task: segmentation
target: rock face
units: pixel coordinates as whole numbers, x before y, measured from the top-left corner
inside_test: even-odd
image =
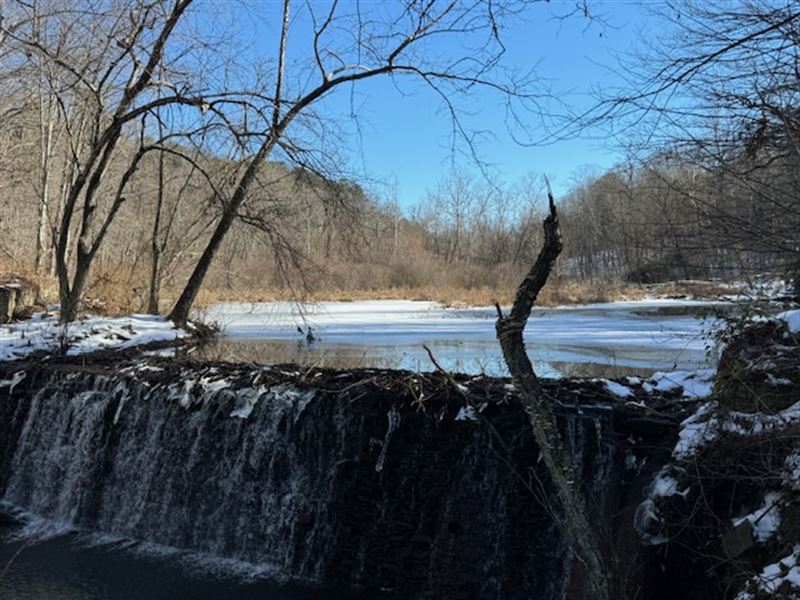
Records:
[[[580,591],[571,575],[571,558],[546,505],[549,486],[524,414],[503,380],[465,380],[456,388],[439,376],[377,371],[296,373],[258,368],[149,366],[125,372],[64,366],[25,366],[0,367],[0,378],[9,381],[24,368],[27,374],[12,390],[0,387],[0,499],[27,510],[80,527],[271,566],[277,575],[327,585],[345,585],[392,592],[402,598],[561,599]],[[597,383],[547,385],[547,389],[565,406],[561,427],[580,461],[584,482],[598,516],[620,515],[614,543],[629,544],[635,535],[624,507],[639,503],[642,484],[666,457],[675,435],[674,423],[631,416]]]
[[[27,280],[17,277],[0,277],[0,324],[7,323],[14,319],[23,318],[38,300],[38,289],[35,284]]]
[[[0,287],[0,325],[9,322],[13,317],[13,313],[16,307],[17,290],[10,287]]]

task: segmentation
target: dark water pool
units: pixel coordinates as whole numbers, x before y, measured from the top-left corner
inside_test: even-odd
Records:
[[[16,537],[20,527],[7,523],[0,527],[0,600],[341,600],[364,600],[376,598],[389,598],[389,594],[316,589],[299,585],[277,583],[250,567],[162,548],[138,545],[128,541],[104,541],[68,532],[39,542],[34,538],[20,539]]]

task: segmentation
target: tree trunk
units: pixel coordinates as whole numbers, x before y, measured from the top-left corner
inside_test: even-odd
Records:
[[[223,214],[204,251],[197,263],[181,295],[168,316],[177,325],[181,326],[186,324],[193,304],[211,264],[224,238],[234,221],[239,207],[245,198],[247,190],[254,179],[258,168],[263,160],[268,156],[275,145],[277,137],[273,135],[259,150],[257,154],[251,161],[229,202],[225,204]]]
[[[238,210],[244,200],[261,164],[271,153],[285,128],[300,108],[299,103],[289,112],[283,122],[280,121],[280,113],[285,56],[289,25],[290,0],[284,0],[282,29],[281,34],[274,110],[270,135],[250,162],[230,200],[225,206],[222,217],[189,279],[182,293],[168,317],[179,326],[186,325],[190,311],[213,259],[237,215]],[[307,96],[307,102],[312,101],[313,96]]]
[[[147,310],[148,314],[159,315],[160,295],[160,251],[157,241],[152,244],[150,283],[149,284]]]
[[[50,227],[49,222],[50,177],[51,160],[53,153],[54,118],[52,112],[52,99],[45,96],[45,83],[41,79],[38,83],[39,101],[39,160],[40,178],[38,224],[36,242],[36,250],[34,271],[38,275],[42,274],[47,263],[47,255],[50,251],[52,244],[49,238]],[[37,9],[35,8],[34,28],[39,28]],[[38,67],[43,70],[43,59],[40,58]]]
[[[557,214],[553,200],[550,194],[550,212],[544,223],[544,243],[535,263],[519,287],[511,313],[504,317],[498,304],[496,330],[506,364],[511,374],[514,385],[524,404],[540,454],[555,486],[564,522],[562,529],[567,536],[572,550],[583,567],[583,574],[587,587],[585,598],[596,600],[608,600],[612,599],[610,561],[606,558],[601,540],[601,528],[594,524],[589,516],[586,498],[582,488],[581,474],[577,470],[574,458],[559,434],[553,402],[545,395],[526,352],[523,339],[523,332],[536,297],[545,284],[562,247]]]
[[[48,240],[49,227],[48,204],[47,198],[49,194],[48,189],[48,178],[43,176],[42,183],[43,188],[40,198],[38,216],[38,222],[34,271],[38,274],[42,274],[45,270],[45,266],[49,265],[48,256],[48,250],[50,247]]]
[[[52,151],[53,121],[48,117],[50,122],[45,122],[44,108],[40,106],[41,129],[40,168],[40,180],[38,225],[36,243],[35,270],[36,274],[42,274],[48,262],[47,257],[52,245],[49,234],[50,233],[49,214],[50,186],[50,162]]]
[[[79,247],[75,270],[71,287],[67,286],[66,292],[62,289],[60,296],[60,324],[66,324],[76,320],[88,275],[91,264],[91,256],[84,253]]]
[[[151,270],[148,297],[147,312],[154,315],[159,314],[159,300],[161,261],[161,248],[159,238],[161,226],[161,219],[164,196],[164,150],[159,150],[158,175],[158,186],[157,197],[154,220],[151,238]],[[159,117],[159,138],[163,140],[163,124]]]

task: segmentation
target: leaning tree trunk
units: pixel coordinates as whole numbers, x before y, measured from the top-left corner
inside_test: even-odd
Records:
[[[290,0],[284,0],[283,11],[283,21],[280,39],[280,46],[272,126],[268,137],[251,160],[229,201],[225,205],[223,214],[174,307],[167,317],[180,327],[187,323],[190,311],[212,262],[228,231],[236,219],[239,208],[244,201],[248,190],[255,178],[261,162],[269,156],[288,125],[303,105],[299,103],[280,121],[280,114],[284,68],[289,24],[289,14]],[[313,98],[310,94],[304,101],[311,102]],[[323,93],[322,88],[317,88],[319,96]]]
[[[590,520],[580,472],[576,466],[575,458],[566,446],[558,430],[553,400],[546,396],[534,371],[524,346],[523,333],[534,302],[545,284],[562,247],[557,214],[552,196],[549,194],[549,214],[544,223],[544,243],[535,263],[519,286],[510,315],[504,316],[498,304],[496,330],[506,364],[511,374],[514,385],[524,404],[540,454],[555,486],[563,520],[562,528],[576,557],[583,567],[583,573],[587,588],[585,597],[595,600],[611,600],[611,565],[603,550],[599,527]]]

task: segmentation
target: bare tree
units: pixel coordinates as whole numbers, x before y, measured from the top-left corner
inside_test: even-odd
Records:
[[[666,3],[653,9],[662,33],[645,42],[645,50],[624,60],[619,71],[627,78],[623,89],[606,90],[602,102],[577,125],[612,123],[624,141],[660,197],[672,205],[659,222],[672,231],[673,254],[683,256],[700,250],[707,256],[724,247],[731,268],[738,270],[775,268],[800,261],[800,195],[798,189],[800,166],[800,78],[797,67],[800,44],[800,8],[796,2],[772,2],[768,0],[714,0],[702,2],[687,0]],[[687,225],[689,214],[707,235],[696,234]]]
[[[518,288],[514,303],[509,314],[505,316],[498,304],[496,330],[505,361],[516,389],[523,401],[541,457],[554,484],[563,515],[563,527],[574,552],[582,564],[588,591],[587,597],[597,600],[609,600],[614,597],[611,590],[612,574],[611,564],[601,544],[600,527],[590,519],[587,500],[583,491],[581,474],[577,468],[575,458],[566,446],[557,426],[554,401],[545,394],[534,371],[524,345],[523,333],[536,298],[544,286],[563,247],[556,210],[552,195],[548,194],[549,214],[544,221],[544,242],[536,261]]]
[[[194,107],[199,113],[214,110],[215,103],[234,96],[231,92],[215,95],[196,92],[191,70],[181,62],[188,51],[185,47],[173,57],[167,47],[192,0],[160,0],[156,2],[116,3],[90,3],[78,9],[71,4],[48,3],[46,13],[39,10],[40,4],[15,3],[22,15],[33,10],[42,26],[36,35],[26,36],[18,30],[3,29],[8,41],[24,56],[36,56],[39,62],[47,67],[48,84],[64,121],[70,165],[56,232],[55,255],[62,323],[75,319],[91,266],[126,197],[123,189],[135,172],[142,152],[127,153],[127,142],[136,135],[141,117],[160,107],[175,105]],[[117,163],[126,155],[130,161],[126,167]],[[117,168],[117,184],[112,183],[113,166]],[[100,200],[104,197],[112,198],[105,206]]]
[[[378,77],[411,77],[426,84],[440,97],[452,119],[455,134],[472,141],[459,120],[455,99],[477,88],[493,89],[507,99],[531,99],[529,80],[500,81],[496,74],[504,48],[498,37],[503,18],[519,8],[509,3],[501,6],[477,1],[436,3],[414,0],[404,5],[375,7],[372,14],[364,14],[365,7],[357,4],[353,12],[344,12],[339,2],[333,1],[324,15],[318,17],[312,4],[305,5],[312,27],[310,46],[311,66],[318,72],[312,83],[292,93],[287,92],[286,48],[290,37],[290,0],[284,0],[281,32],[279,37],[271,117],[261,132],[251,130],[248,135],[249,140],[260,139],[231,196],[226,199],[223,215],[170,315],[177,324],[185,322],[215,255],[246,200],[261,163],[277,148],[292,156],[307,150],[293,143],[290,128],[319,124],[323,119],[314,115],[313,108],[323,98],[342,87]],[[471,53],[452,57],[442,57],[436,63],[436,53],[425,53],[429,43],[444,38],[479,40]]]

